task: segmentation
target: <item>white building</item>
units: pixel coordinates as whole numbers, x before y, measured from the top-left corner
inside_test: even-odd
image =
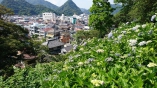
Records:
[[[61,21],[64,22],[65,17],[63,13],[60,18]]]
[[[43,19],[45,21],[55,21],[56,19],[56,14],[54,13],[48,12],[44,12],[46,13],[42,13]]]

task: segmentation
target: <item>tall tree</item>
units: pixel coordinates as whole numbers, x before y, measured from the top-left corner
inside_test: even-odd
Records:
[[[8,16],[13,15],[14,14],[12,10],[8,8],[4,7],[6,6],[0,5],[0,10],[1,8],[0,13],[0,20],[6,20]]]
[[[110,27],[111,27],[113,22],[112,20],[113,14],[112,16],[113,9],[108,1],[109,0],[93,0],[93,4],[91,8],[90,9],[91,14],[89,20],[89,25],[93,28],[100,31],[100,37],[104,37],[102,36],[110,31]]]

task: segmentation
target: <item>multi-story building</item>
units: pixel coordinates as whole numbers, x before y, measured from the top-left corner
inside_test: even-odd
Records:
[[[55,21],[56,19],[56,14],[54,13],[48,12],[44,12],[46,13],[42,13],[43,19],[45,21]]]

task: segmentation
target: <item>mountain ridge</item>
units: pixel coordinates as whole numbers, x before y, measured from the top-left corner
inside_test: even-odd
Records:
[[[57,9],[58,11],[66,15],[71,15],[75,14],[79,15],[83,13],[80,9],[72,0],[67,0],[69,1],[65,2],[62,6]]]
[[[25,0],[31,4],[36,5],[42,5],[48,8],[55,10],[59,8],[59,7],[52,3],[48,1],[42,0]]]
[[[0,3],[3,5],[7,7],[8,8],[12,9],[13,10],[15,14],[22,15],[36,15],[40,14],[44,12],[53,12],[57,14],[59,14],[53,10],[48,8],[41,5],[33,5],[29,3],[24,0],[4,0]]]

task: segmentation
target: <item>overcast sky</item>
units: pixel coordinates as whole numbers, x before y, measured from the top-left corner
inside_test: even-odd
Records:
[[[78,7],[88,9],[92,6],[92,0],[73,0]],[[64,4],[67,0],[45,0],[48,1],[58,6],[60,6]],[[112,5],[113,3],[113,1],[115,0],[109,0]]]

